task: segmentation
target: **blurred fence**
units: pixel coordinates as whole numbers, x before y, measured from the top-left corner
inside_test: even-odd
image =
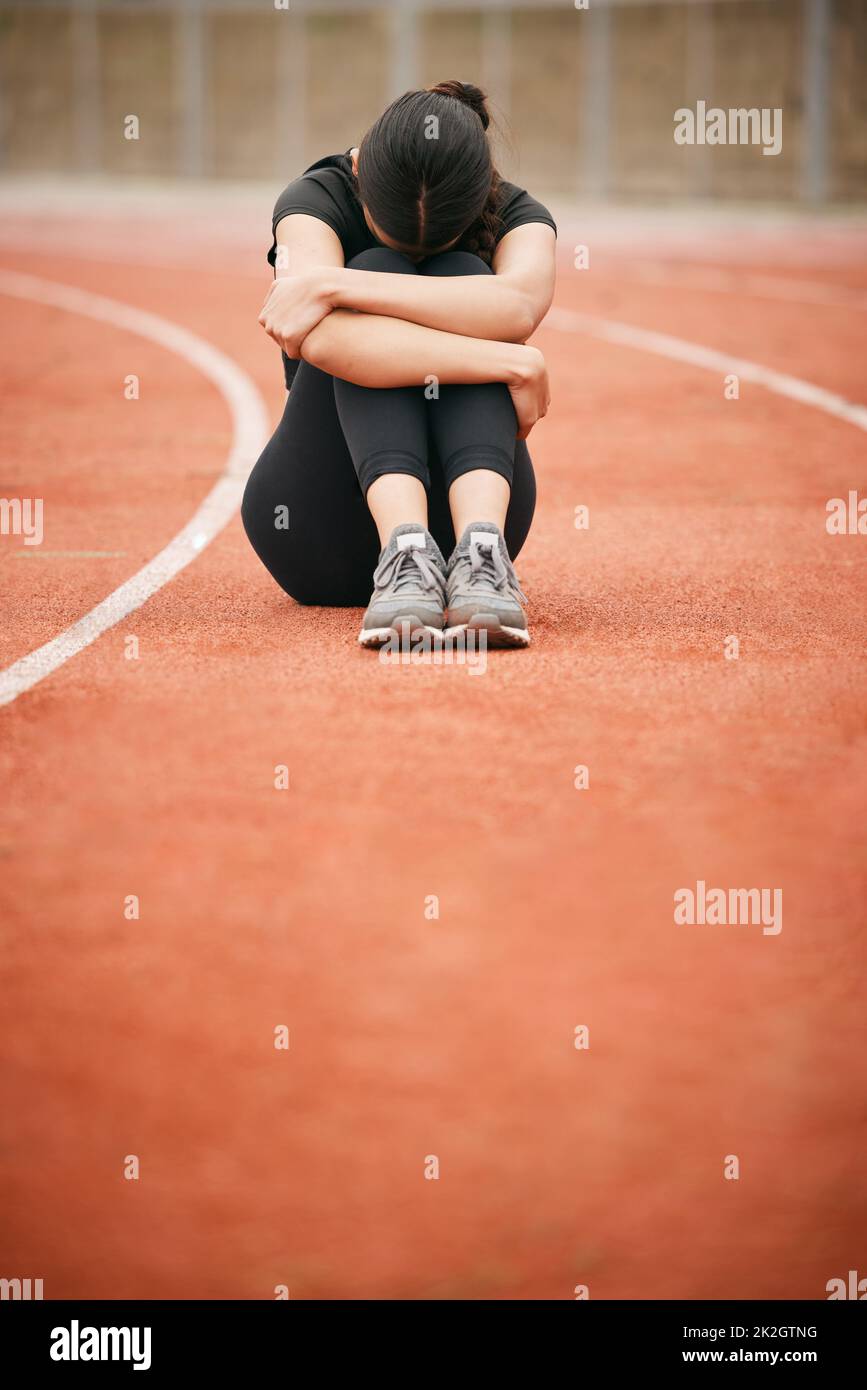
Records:
[[[577,0],[522,0],[514,5],[448,0],[222,0],[0,0],[0,168],[10,171],[286,180],[313,160],[354,144],[389,99],[404,89],[450,77],[476,80],[490,92],[505,138],[498,152],[503,171],[542,192],[624,198],[710,197],[772,200],[849,201],[863,198],[867,168],[867,5],[864,0]],[[673,139],[674,110],[703,100],[710,107],[783,108],[783,150],[768,158],[755,145],[678,146]],[[128,139],[128,116],[138,117],[138,139]]]

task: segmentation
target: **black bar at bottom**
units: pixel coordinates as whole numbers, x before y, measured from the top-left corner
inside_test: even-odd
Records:
[[[232,1302],[8,1301],[0,1305],[1,1364],[63,1376],[138,1373],[156,1379],[194,1371],[198,1383],[237,1374],[257,1384],[265,1374],[294,1373],[309,1382],[343,1362],[352,1371],[373,1370],[404,1379],[427,1379],[441,1367],[444,1376],[483,1365],[486,1383],[501,1364],[505,1373],[516,1374],[515,1352],[531,1353],[536,1364],[533,1382],[542,1384],[553,1375],[553,1356],[565,1356],[574,1373],[590,1366],[663,1372],[675,1368],[803,1365],[825,1373],[861,1366],[867,1320],[857,1301],[677,1302],[576,1301],[567,1307],[538,1302],[391,1302],[386,1300],[341,1302]]]

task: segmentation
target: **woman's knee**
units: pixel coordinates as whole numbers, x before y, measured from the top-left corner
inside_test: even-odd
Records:
[[[444,252],[426,259],[421,268],[421,273],[427,275],[452,277],[453,276],[488,275],[493,274],[492,268],[473,252],[454,250]]]
[[[407,256],[395,250],[377,245],[360,253],[347,262],[347,268],[389,273],[408,274],[417,274],[417,267]]]

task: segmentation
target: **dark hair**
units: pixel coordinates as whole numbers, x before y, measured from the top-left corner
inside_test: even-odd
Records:
[[[460,246],[490,263],[500,222],[497,212],[500,179],[492,160],[487,134],[490,121],[485,94],[472,84],[451,80],[422,91],[408,92],[392,103],[367,132],[360,145],[358,159],[358,195],[380,229],[403,247],[435,251],[460,237]],[[437,117],[436,137],[431,135],[430,117]]]

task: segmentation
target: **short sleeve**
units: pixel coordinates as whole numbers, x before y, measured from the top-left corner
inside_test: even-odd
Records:
[[[304,174],[288,185],[279,196],[275,205],[272,220],[272,232],[276,234],[276,227],[283,218],[294,213],[306,214],[325,222],[336,234],[345,248],[351,234],[345,206],[345,194],[342,198],[338,172],[329,169]],[[276,235],[268,255],[268,261],[273,267],[276,257]]]
[[[504,183],[502,187],[504,195],[500,210],[501,226],[496,239],[497,243],[509,232],[520,226],[535,223],[542,223],[551,227],[556,236],[557,232],[556,224],[549,210],[526,191],[512,184]]]

